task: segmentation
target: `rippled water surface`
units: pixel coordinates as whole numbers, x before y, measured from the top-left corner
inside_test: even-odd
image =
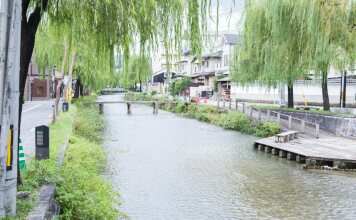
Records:
[[[150,107],[138,105],[132,105],[133,114],[129,117],[126,113],[126,105],[122,104],[104,106],[108,140],[104,145],[108,154],[109,163],[107,174],[109,179],[122,195],[120,210],[126,213],[132,219],[356,219],[356,176],[337,173],[331,173],[302,170],[299,164],[267,154],[253,151],[251,146],[256,137],[225,130],[216,126],[177,116],[171,113],[160,111],[158,115],[153,115]],[[122,98],[118,95],[100,97],[104,100],[117,100]]]

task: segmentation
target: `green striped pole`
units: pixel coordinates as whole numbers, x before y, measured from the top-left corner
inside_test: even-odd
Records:
[[[21,171],[22,169],[22,171],[26,169],[25,155],[24,152],[21,139],[19,139],[19,167]]]

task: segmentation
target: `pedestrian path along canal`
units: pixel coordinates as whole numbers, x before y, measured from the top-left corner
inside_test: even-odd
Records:
[[[158,115],[153,115],[151,107],[140,105],[132,105],[132,115],[126,115],[127,108],[125,104],[107,104],[104,110],[104,115],[107,126],[105,148],[108,155],[108,166],[106,172],[107,177],[121,194],[121,205],[118,209],[125,213],[132,219],[356,219],[356,176],[352,174],[304,170],[296,163],[267,154],[254,152],[251,146],[256,137],[222,129],[216,126],[190,119],[183,118],[169,112],[159,111]],[[121,100],[121,95],[99,97],[101,100]]]

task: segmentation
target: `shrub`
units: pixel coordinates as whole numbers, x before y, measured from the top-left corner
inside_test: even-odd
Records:
[[[78,108],[75,118],[73,127],[75,134],[71,138],[67,148],[65,160],[60,172],[61,179],[58,184],[57,193],[57,199],[60,203],[62,212],[61,219],[116,219],[124,215],[116,210],[114,206],[118,205],[119,195],[105,179],[101,176],[101,172],[106,160],[106,156],[102,148],[99,144],[101,140],[102,132],[104,128],[104,124],[102,118],[96,108],[88,106],[83,108]]]
[[[183,102],[178,102],[177,106],[173,109],[173,112],[178,113],[186,113],[187,109],[187,107],[185,103]]]
[[[220,119],[219,125],[223,127],[224,128],[238,131],[245,132],[249,132],[250,122],[247,116],[241,113],[232,111],[230,111],[226,114],[222,114],[221,118]]]
[[[157,92],[156,91],[152,91],[151,94],[151,96],[157,95]]]
[[[261,123],[256,126],[256,133],[255,133],[257,136],[264,137],[272,136],[280,132],[280,128],[279,124],[278,124],[274,122],[263,122],[265,123]]]
[[[208,113],[200,112],[196,112],[194,117],[196,117],[194,118],[200,121],[207,122],[209,122],[209,118],[208,115],[209,115]]]
[[[207,114],[208,122],[212,123],[213,124],[218,125],[221,119],[220,120],[220,115],[218,114]]]
[[[98,109],[93,106],[89,106],[91,107],[82,108],[78,108],[77,117],[75,118],[74,125],[74,131],[78,134],[88,139],[89,140],[96,142],[100,142],[102,139],[101,131],[104,127],[104,123],[102,119],[99,115]]]
[[[191,118],[195,118],[195,115],[197,111],[197,104],[193,103],[189,105],[188,104],[187,114],[186,112],[187,117]]]
[[[205,113],[219,113],[219,111],[216,107],[207,105],[198,105],[197,110],[198,112]]]
[[[64,165],[61,171],[62,180],[59,185],[57,192],[57,199],[61,205],[62,213],[61,218],[66,219],[114,219],[118,217],[122,214],[115,209],[113,205],[118,205],[118,193],[114,191],[111,185],[107,183],[100,173],[106,160],[105,154],[100,146],[92,142],[80,137],[73,137],[67,149]]]

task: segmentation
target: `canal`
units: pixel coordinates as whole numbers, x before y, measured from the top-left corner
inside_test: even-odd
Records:
[[[356,219],[356,175],[348,174],[303,170],[300,165],[271,155],[253,151],[251,146],[256,137],[222,129],[216,126],[180,117],[168,112],[159,111],[158,115],[153,115],[150,107],[139,105],[133,105],[132,109],[133,115],[126,115],[126,105],[122,104],[105,105],[104,113],[107,126],[105,147],[108,157],[107,177],[121,194],[121,206],[117,208],[124,212],[132,219]],[[119,95],[101,97],[102,100],[117,100],[123,98]]]

